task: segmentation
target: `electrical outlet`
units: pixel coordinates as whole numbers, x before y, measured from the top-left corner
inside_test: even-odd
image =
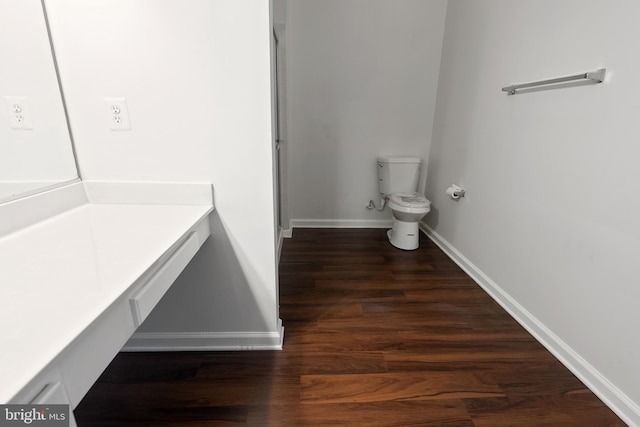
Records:
[[[109,122],[108,125],[109,129],[113,131],[126,131],[131,129],[131,127],[127,105],[125,98],[119,97],[121,98],[103,98],[107,107],[107,117]]]
[[[10,125],[12,129],[19,130],[32,130],[33,128],[32,118],[29,99],[27,97],[5,96],[5,100],[7,107]]]

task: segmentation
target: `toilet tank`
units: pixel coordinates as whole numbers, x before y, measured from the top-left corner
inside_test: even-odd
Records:
[[[378,181],[380,194],[392,194],[402,192],[417,192],[422,161],[419,157],[380,157],[377,159],[378,165]]]

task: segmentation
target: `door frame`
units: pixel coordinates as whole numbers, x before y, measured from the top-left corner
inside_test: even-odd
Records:
[[[273,141],[274,169],[276,217],[276,224],[278,231],[278,240],[280,243],[283,237],[291,237],[290,216],[288,194],[288,176],[287,172],[288,160],[287,116],[286,53],[286,28],[284,24],[274,24],[272,30],[273,54],[273,77],[272,81],[274,94],[274,124]]]

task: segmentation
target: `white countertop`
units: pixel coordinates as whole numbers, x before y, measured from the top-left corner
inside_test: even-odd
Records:
[[[2,333],[0,344],[0,403],[6,403],[54,359],[160,259],[183,240],[194,225],[206,218],[213,208],[212,204],[131,204],[85,203],[0,238],[0,329]]]

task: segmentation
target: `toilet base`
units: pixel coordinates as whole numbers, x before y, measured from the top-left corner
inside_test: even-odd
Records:
[[[390,243],[397,248],[405,250],[416,250],[419,246],[419,229],[418,222],[408,222],[400,221],[396,219],[393,224],[393,228],[387,231],[387,233]]]

